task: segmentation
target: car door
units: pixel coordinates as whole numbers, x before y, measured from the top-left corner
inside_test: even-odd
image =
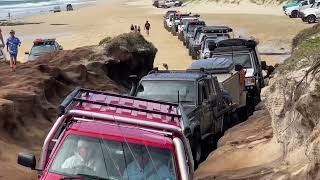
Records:
[[[201,118],[200,122],[201,134],[203,135],[207,133],[208,133],[211,128],[212,123],[211,119],[212,113],[209,101],[209,90],[207,84],[205,80],[201,80],[198,85],[199,91],[199,98],[200,102],[199,106],[201,113]]]
[[[308,8],[309,3],[307,2],[309,1],[305,1],[301,2],[299,9],[299,11],[301,11],[307,8]]]

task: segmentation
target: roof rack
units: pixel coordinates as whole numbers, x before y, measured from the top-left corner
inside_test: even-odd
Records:
[[[176,103],[165,102],[134,97],[116,94],[93,90],[77,87],[74,91],[69,94],[61,104],[59,107],[59,116],[65,114],[73,103],[78,102],[80,106],[84,103],[92,104],[110,107],[125,109],[135,111],[148,113],[162,115],[168,116],[172,118],[172,119],[176,117],[180,118],[181,117],[180,113],[175,114],[167,112],[163,112],[154,110],[150,110],[142,108],[135,107],[123,105],[104,102],[88,100],[89,99],[83,99],[82,96],[84,93],[87,98],[90,94],[90,93],[98,95],[102,95],[127,99],[141,101],[145,102],[156,103],[162,105],[167,105],[169,106],[169,110],[172,110],[172,108],[176,108],[180,105]]]
[[[148,73],[148,74],[163,73],[194,73],[201,74],[205,74],[205,71],[197,71],[181,70],[158,70],[157,66],[156,68],[155,68]]]

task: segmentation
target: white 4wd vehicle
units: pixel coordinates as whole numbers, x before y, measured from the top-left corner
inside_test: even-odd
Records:
[[[164,8],[168,8],[176,6],[175,5],[175,0],[166,0],[164,4]]]
[[[302,21],[310,23],[315,23],[316,21],[320,16],[320,2],[318,1],[319,2],[315,2],[311,7],[306,9],[301,12],[301,15]]]
[[[182,18],[179,25],[178,26],[178,34],[180,34],[184,29],[187,23],[193,21],[197,21],[200,19],[197,17],[184,17],[186,18]]]
[[[211,52],[215,49],[217,45],[216,46],[217,41],[225,39],[228,39],[228,37],[219,37],[213,38],[209,36],[209,37],[204,40],[201,45],[201,49],[199,50],[200,58],[201,59],[205,59],[210,58],[211,54]]]
[[[285,14],[291,18],[296,18],[300,16],[300,12],[304,10],[305,9],[310,8],[315,2],[315,0],[303,0],[305,1],[301,1],[297,6],[293,6],[286,8],[284,12],[285,12]]]
[[[172,27],[174,22],[173,21],[174,13],[172,13],[172,15],[171,13],[165,21],[166,25],[165,23],[165,26],[168,31],[170,31]]]

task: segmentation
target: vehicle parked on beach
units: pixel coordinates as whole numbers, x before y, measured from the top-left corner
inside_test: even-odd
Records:
[[[203,68],[205,72],[209,73],[217,78],[218,81],[222,90],[228,93],[229,97],[229,104],[233,104],[237,111],[238,116],[241,120],[245,120],[248,118],[248,114],[247,110],[253,108],[251,103],[247,101],[248,99],[247,95],[247,91],[245,88],[245,82],[244,76],[244,72],[242,75],[240,72],[242,66],[238,64],[235,64],[232,58],[218,57],[212,57],[214,58],[202,59],[193,62],[189,68],[189,70],[200,70]],[[234,121],[233,125],[237,123]]]
[[[234,38],[232,39],[228,39],[222,40],[217,42],[217,47],[211,53],[211,57],[216,58],[220,58],[231,59],[235,62],[233,63],[242,65],[246,72],[245,77],[245,86],[248,93],[247,100],[249,105],[248,106],[248,111],[251,115],[254,111],[254,108],[261,100],[260,94],[262,89],[266,84],[263,77],[262,70],[266,70],[266,62],[260,60],[259,52],[257,49],[258,41],[252,38]]]
[[[211,53],[216,47],[217,40],[218,41],[222,39],[226,39],[229,37],[220,37],[210,38],[210,36],[206,38],[204,39],[206,40],[202,41],[201,47],[198,53],[196,54],[199,54],[199,58],[198,56],[197,59],[205,59],[210,57]]]
[[[190,41],[189,50],[189,52],[192,58],[192,59],[196,59],[200,56],[199,51],[201,47],[202,42],[207,38],[215,38],[222,37],[231,38],[230,33],[234,31],[229,27],[225,26],[205,26],[207,27],[203,27],[201,32],[198,33],[199,35],[195,37],[197,38]]]
[[[178,39],[181,40],[183,39],[183,36],[184,30],[186,26],[189,22],[196,22],[200,20],[199,17],[201,16],[195,15],[193,16],[191,16],[182,18],[178,26]]]
[[[169,28],[170,30],[173,23],[173,17],[176,12],[177,14],[177,11],[175,10],[169,10],[171,11],[167,11],[165,15],[162,17],[164,17],[163,22],[165,30],[166,28],[169,32]]]
[[[291,18],[296,18],[301,16],[300,13],[302,11],[305,9],[306,9],[312,6],[315,2],[315,0],[303,0],[305,1],[300,1],[297,5],[293,6],[292,6],[285,8],[284,13]]]
[[[191,13],[175,13],[173,16],[171,30],[170,30],[173,35],[176,36],[178,32],[178,27],[180,24],[182,18],[189,17],[191,16]]]
[[[59,6],[55,6],[52,11],[55,13],[60,12],[61,12],[61,7]]]
[[[134,177],[141,179],[159,179],[182,180],[192,180],[194,170],[193,163],[193,159],[189,143],[183,132],[188,130],[184,128],[188,126],[187,121],[184,121],[178,104],[144,99],[86,89],[77,88],[64,100],[60,107],[60,113],[52,128],[48,134],[43,144],[41,158],[37,168],[35,155],[28,153],[19,153],[17,163],[23,166],[29,167],[33,170],[37,170],[39,179],[44,180],[79,179],[130,179]]]
[[[301,12],[301,18],[303,22],[314,23],[319,19],[320,15],[320,2],[318,1],[314,3],[311,7],[306,9]]]
[[[73,7],[72,4],[67,4],[66,6],[66,10],[69,11],[73,11]]]
[[[199,21],[192,22],[188,22],[183,30],[183,34],[181,35],[183,35],[182,39],[183,43],[187,48],[189,44],[189,40],[191,37],[192,39],[195,34],[195,29],[203,27],[207,26],[206,25],[205,21],[203,21],[199,20]]]
[[[28,55],[28,61],[32,61],[37,59],[39,57],[48,53],[56,51],[63,50],[63,47],[54,39],[37,39],[33,41],[33,46],[30,51],[31,52],[25,52],[26,55]]]
[[[233,110],[233,106],[230,106],[225,100],[222,92],[221,92],[217,78],[209,75],[203,72],[173,71],[163,71],[155,70],[142,78],[138,85],[133,85],[130,95],[140,98],[147,98],[152,100],[163,101],[174,103],[181,103],[183,113],[187,119],[190,127],[189,131],[185,131],[185,135],[189,140],[196,166],[201,162],[205,149],[212,147],[213,140],[211,139],[219,134],[223,133],[226,128],[229,127],[231,114]],[[211,146],[206,146],[208,144]]]

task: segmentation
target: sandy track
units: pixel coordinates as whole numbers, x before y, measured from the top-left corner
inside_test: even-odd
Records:
[[[142,27],[145,21],[149,20],[152,26],[151,35],[146,39],[153,43],[158,48],[158,52],[155,62],[155,66],[162,67],[162,63],[167,63],[171,69],[183,69],[189,66],[191,59],[188,55],[187,50],[177,38],[173,36],[163,28],[162,16],[161,14],[167,10],[162,10],[151,7],[150,1],[143,0],[139,0],[125,5],[121,2],[110,4],[101,4],[80,9],[73,12],[64,12],[56,14],[51,14],[26,18],[25,21],[38,22],[43,22],[42,24],[11,27],[1,27],[6,35],[12,27],[16,31],[18,36],[22,38],[23,44],[20,50],[20,59],[24,58],[22,53],[31,48],[32,39],[40,37],[57,37],[58,41],[63,45],[65,49],[71,49],[82,46],[96,44],[103,38],[107,36],[114,36],[121,33],[128,32],[131,24],[136,24]],[[282,47],[289,50],[292,37],[299,31],[309,25],[303,23],[298,19],[293,20],[283,16],[277,15],[269,15],[245,14],[235,14],[234,10],[230,15],[228,10],[222,12],[226,14],[211,14],[209,9],[203,9],[206,14],[202,14],[204,19],[211,24],[229,25],[235,29],[236,35],[251,35],[255,36],[260,40],[262,48],[268,49],[273,48],[278,49]],[[0,144],[3,147],[10,149],[12,153],[7,157],[8,165],[0,171],[0,179],[4,178],[9,179],[21,179],[21,176],[28,180],[31,171],[23,167],[19,167],[21,174],[16,173],[15,168],[18,168],[15,164],[16,153],[22,150],[20,147],[0,137],[0,142],[9,142],[5,144]],[[278,61],[275,58],[265,57],[269,63],[274,63]],[[49,25],[54,23],[65,24],[67,25],[54,26]],[[34,149],[39,149],[40,146],[33,146]],[[201,8],[197,7],[199,13],[201,13]]]

